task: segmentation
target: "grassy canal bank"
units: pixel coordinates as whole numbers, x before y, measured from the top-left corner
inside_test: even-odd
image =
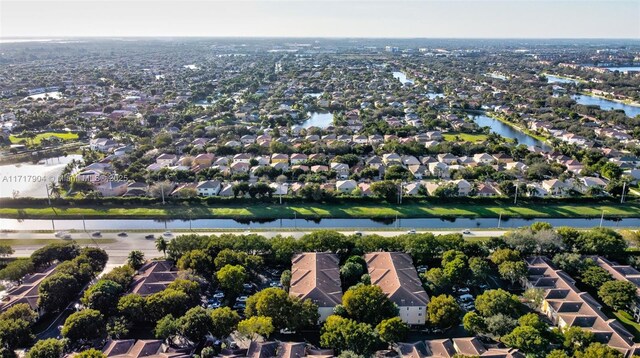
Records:
[[[527,203],[520,205],[512,205],[501,203],[425,203],[419,202],[399,205],[376,203],[330,203],[326,204],[312,203],[295,203],[282,205],[265,203],[259,205],[233,204],[176,204],[163,206],[159,204],[148,206],[87,205],[70,207],[0,207],[0,217],[7,218],[34,219],[76,219],[80,218],[137,219],[175,219],[218,218],[248,219],[309,218],[396,218],[470,217],[483,218],[497,218],[500,214],[504,217],[539,218],[586,218],[600,217],[604,210],[604,217],[611,218],[640,217],[640,204],[636,203],[615,204],[610,202],[604,203]]]

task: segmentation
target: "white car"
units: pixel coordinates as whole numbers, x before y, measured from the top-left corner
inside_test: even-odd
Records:
[[[462,233],[467,235],[472,233],[471,232],[471,231],[467,229],[462,232]]]
[[[416,230],[412,229],[413,230],[409,230],[408,229],[407,234],[416,234]]]
[[[170,237],[173,235],[171,231],[165,231],[163,234],[163,236]]]

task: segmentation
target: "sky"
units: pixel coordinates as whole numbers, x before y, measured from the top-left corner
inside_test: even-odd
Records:
[[[123,1],[97,0],[0,0],[0,38],[20,37],[171,36],[233,37],[364,37],[389,38],[621,38],[640,39],[640,0],[448,0],[199,0],[172,1],[136,0]]]

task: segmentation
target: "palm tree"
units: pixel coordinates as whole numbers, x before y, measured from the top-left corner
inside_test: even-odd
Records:
[[[134,250],[129,253],[127,260],[128,265],[137,270],[138,269],[144,264],[145,260],[144,255],[141,251],[137,250]]]
[[[50,186],[50,194],[56,198],[60,198],[61,196],[62,190],[59,184],[55,182],[52,182]]]
[[[163,252],[163,256],[166,257],[166,252],[168,245],[167,241],[161,236],[158,236],[155,241],[155,245],[156,247],[159,252]]]

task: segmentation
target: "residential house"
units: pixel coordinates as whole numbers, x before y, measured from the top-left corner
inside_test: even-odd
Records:
[[[412,325],[420,325],[425,324],[426,314],[426,307],[429,301],[429,297],[423,288],[421,280],[419,279],[411,258],[408,254],[399,252],[373,252],[365,255],[365,259],[371,280],[371,284],[378,285],[391,301],[397,305],[399,309],[399,315],[403,322]]]
[[[308,158],[306,154],[300,153],[295,153],[291,155],[290,160],[292,165],[299,164],[300,164],[307,161]]]
[[[336,182],[336,191],[343,193],[351,193],[357,188],[357,184],[355,180],[340,180]]]
[[[127,192],[128,188],[128,181],[107,181],[99,185],[96,185],[95,188],[103,197],[107,197],[122,196]]]
[[[446,164],[442,162],[437,162],[433,163],[428,163],[429,173],[430,171],[431,175],[439,178],[447,178],[450,176],[449,169],[449,165]]]
[[[200,181],[196,187],[198,195],[207,197],[216,196],[220,192],[221,188],[221,182],[217,180],[208,180],[204,181]]]
[[[156,163],[159,165],[163,167],[167,167],[172,166],[176,163],[178,158],[177,155],[173,154],[167,154],[166,153],[159,155],[156,159]]]
[[[610,261],[601,256],[593,256],[595,257],[590,257],[596,264],[608,272],[616,280],[629,282],[635,286],[636,286],[636,299],[630,308],[633,313],[634,319],[638,322],[640,322],[640,272],[631,266],[629,265],[621,265],[615,262]]]
[[[169,261],[151,261],[146,263],[139,269],[130,286],[129,293],[135,293],[143,296],[147,296],[162,291],[170,284],[178,278],[178,269]]]
[[[621,352],[624,357],[631,357],[640,353],[640,344],[633,342],[633,335],[624,328],[618,321],[608,318],[601,310],[601,305],[586,292],[581,292],[575,285],[575,281],[563,271],[556,269],[547,257],[536,256],[527,259],[528,277],[524,282],[525,288],[541,289],[543,293],[543,299],[538,309],[549,318],[552,323],[561,329],[576,326],[592,332],[596,341],[603,343]]]
[[[325,321],[328,316],[332,315],[335,307],[342,303],[342,293],[339,266],[339,259],[337,255],[330,253],[323,253],[309,252],[295,255],[292,260],[290,295],[302,299],[309,299],[317,305],[320,318],[320,322]]]
[[[542,181],[542,186],[550,195],[555,196],[561,196],[566,194],[569,190],[569,186],[565,182],[558,179],[551,179]]]
[[[459,179],[452,182],[457,186],[458,190],[458,195],[461,196],[466,196],[470,195],[473,188],[472,184],[467,181],[467,180],[463,179]]]
[[[0,312],[3,312],[17,304],[26,304],[28,305],[41,316],[45,313],[38,305],[39,291],[40,284],[54,273],[57,265],[53,265],[40,272],[24,276],[20,285],[16,287],[7,290],[0,303]]]
[[[333,162],[331,164],[330,162],[331,169],[337,173],[337,177],[341,179],[347,179],[350,173],[349,166],[348,164]],[[313,166],[312,169],[313,171]]]
[[[119,145],[118,143],[111,139],[105,138],[94,138],[96,139],[91,139],[90,142],[89,146],[91,150],[93,150],[103,152],[108,152],[118,147]]]
[[[129,339],[127,340],[108,340],[101,352],[108,358],[188,358],[192,356],[192,348],[176,349],[167,344],[162,340],[139,340]]]
[[[289,162],[289,156],[286,154],[274,153],[276,154],[272,154],[271,159],[271,164],[280,163],[284,163],[288,164]]]

